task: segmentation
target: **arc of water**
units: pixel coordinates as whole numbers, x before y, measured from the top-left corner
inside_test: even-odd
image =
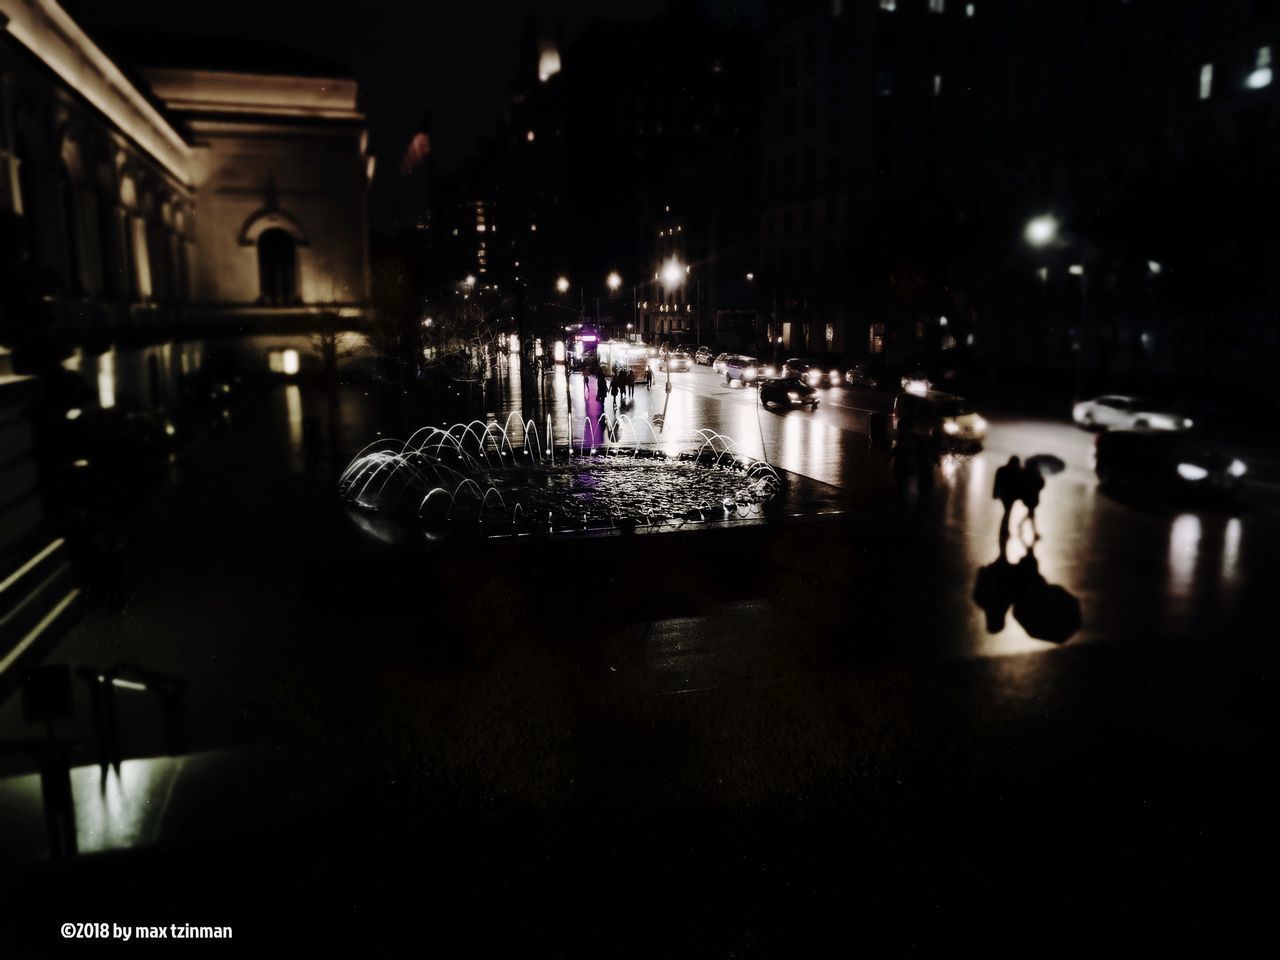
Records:
[[[459,493],[465,488],[469,488],[473,491],[476,498],[483,503],[483,492],[476,481],[470,478],[466,478],[455,489],[451,497],[451,507],[445,519],[451,519],[453,511],[456,507]]]
[[[416,515],[420,518],[423,511],[432,497],[438,494],[447,498],[450,502],[450,507],[446,514],[446,518],[452,511],[453,499],[449,492],[442,487],[435,487],[427,493],[420,504]]]
[[[493,495],[497,497],[500,504],[501,504],[504,517],[506,512],[506,503],[501,493],[497,488],[490,486],[485,492],[481,502],[479,517],[479,521],[483,522],[484,516],[490,496]]]

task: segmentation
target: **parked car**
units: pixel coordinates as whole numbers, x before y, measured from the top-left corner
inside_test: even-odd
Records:
[[[728,360],[731,358],[731,354],[725,352],[717,355],[712,363],[713,372],[717,374],[723,374]]]
[[[743,355],[731,355],[725,362],[725,382],[727,386],[736,381],[745,384],[753,384],[760,378],[760,364],[755,358]]]
[[[847,385],[875,389],[879,386],[880,379],[870,364],[859,363],[845,371],[844,380]]]
[[[694,360],[697,365],[711,365],[713,358],[712,350],[705,346],[700,346],[694,355]]]
[[[987,423],[966,400],[956,395],[935,391],[927,391],[922,394],[904,391],[895,398],[891,418],[892,429],[896,434],[909,433],[930,437],[944,449],[980,449],[985,439]]]
[[[1162,405],[1147,399],[1129,396],[1108,395],[1075,404],[1072,414],[1074,422],[1083,428],[1105,430],[1118,429],[1186,430],[1193,426],[1192,420]]]
[[[780,377],[759,381],[760,403],[767,407],[773,404],[788,406],[808,406],[815,411],[819,403],[819,399],[816,388],[803,379],[795,377]]]
[[[1132,486],[1163,494],[1214,497],[1230,496],[1235,493],[1247,469],[1245,464],[1185,432],[1146,428],[1131,430],[1110,430],[1100,434],[1095,441],[1095,471],[1100,484],[1105,487]]]
[[[784,377],[795,377],[803,380],[812,386],[831,386],[842,382],[843,377],[840,371],[836,369],[826,369],[813,362],[799,358],[791,358],[786,361],[780,375]]]

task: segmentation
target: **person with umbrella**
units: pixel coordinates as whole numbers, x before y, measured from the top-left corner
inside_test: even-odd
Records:
[[[1039,504],[1040,496],[1045,484],[1044,475],[1061,472],[1065,465],[1060,458],[1047,454],[1040,454],[1028,458],[1023,467],[1020,486],[1020,497],[1026,506],[1029,514],[1020,522],[1020,536],[1023,525],[1030,521],[1033,535],[1032,544],[1040,539],[1035,516]]]
[[[1007,463],[996,470],[994,479],[992,496],[1003,504],[1004,510],[1000,526],[1000,541],[1002,545],[1008,540],[1010,518],[1013,505],[1020,499],[1023,470],[1019,456],[1013,455],[1008,459]]]

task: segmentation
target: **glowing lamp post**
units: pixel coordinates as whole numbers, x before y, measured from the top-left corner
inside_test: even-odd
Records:
[[[569,289],[570,283],[567,277],[561,276],[556,280],[556,289],[561,294],[565,294]]]
[[[1024,231],[1024,238],[1033,247],[1042,248],[1048,246],[1056,241],[1058,237],[1058,222],[1051,214],[1045,214],[1032,218],[1027,224]]]

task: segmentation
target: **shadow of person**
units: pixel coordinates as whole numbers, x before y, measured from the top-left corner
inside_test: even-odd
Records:
[[[1082,623],[1079,600],[1062,586],[1048,583],[1040,573],[1033,548],[1029,548],[1016,567],[1016,583],[1012,609],[1015,619],[1030,637],[1055,643],[1065,643],[1080,627]]]
[[[988,633],[1000,633],[1005,627],[1007,614],[1014,603],[1018,578],[1017,568],[1008,561],[1002,545],[1001,553],[994,562],[978,569],[972,596],[974,601],[985,613]]]

